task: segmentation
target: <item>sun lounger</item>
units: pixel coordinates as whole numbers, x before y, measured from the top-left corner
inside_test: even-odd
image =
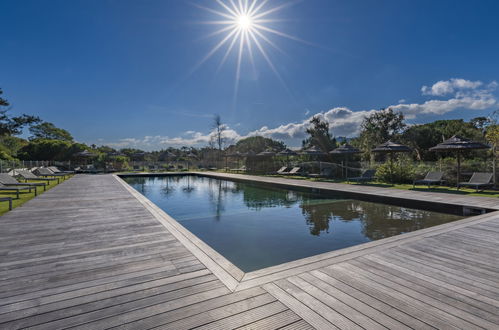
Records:
[[[27,190],[30,194],[33,188],[35,191],[35,197],[37,194],[36,187],[26,186],[20,186],[12,187],[6,186],[0,183],[0,191],[4,191],[17,193],[16,194],[16,198],[19,199],[20,193],[21,192]]]
[[[300,175],[301,173],[301,168],[299,167],[295,167],[293,168],[288,172],[284,172],[280,174],[284,175]]]
[[[314,173],[308,174],[309,177],[318,178],[324,177],[328,177],[332,176],[332,169],[330,168],[323,168],[320,173]]]
[[[12,198],[10,197],[0,197],[0,202],[3,202],[4,201],[9,203],[9,210],[12,210]]]
[[[467,186],[472,187],[476,189],[476,191],[482,190],[488,187],[492,186],[492,185],[491,181],[493,177],[493,173],[478,172],[474,172],[472,176],[468,182],[461,182],[457,184],[457,189],[458,189],[462,186]]]
[[[23,180],[28,181],[32,180],[39,181],[46,181],[49,185],[51,181],[57,181],[57,183],[61,182],[59,178],[52,178],[44,177],[40,177],[29,171],[21,170],[16,170],[16,172]]]
[[[355,177],[347,178],[347,181],[360,182],[368,182],[374,180],[376,170],[367,170],[363,172],[361,176],[357,177]]]
[[[43,188],[45,192],[46,189],[46,183],[22,183],[20,182],[16,179],[8,174],[4,173],[0,173],[0,183],[6,186],[30,186],[35,188],[35,193],[37,192],[36,190],[38,186],[44,187]]]
[[[67,175],[68,174],[60,173],[55,173],[49,169],[47,168],[38,168],[34,171],[38,176],[45,177],[61,177],[65,178]]]
[[[53,166],[48,166],[50,167],[46,167],[50,170],[55,173],[72,174],[76,173],[73,171],[63,171],[58,168],[59,167]]]
[[[278,170],[275,172],[278,174],[284,174],[286,173],[288,168],[284,166],[282,167]]]
[[[442,180],[443,176],[443,172],[428,172],[425,177],[424,179],[419,180],[415,180],[413,183],[413,188],[414,188],[416,184],[420,184],[427,185],[429,189],[431,184],[441,184],[446,181]]]
[[[246,166],[243,166],[239,168],[229,169],[229,171],[234,172],[246,172]]]

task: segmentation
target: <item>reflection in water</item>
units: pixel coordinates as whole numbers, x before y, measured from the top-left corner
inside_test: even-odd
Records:
[[[180,222],[184,226],[244,271],[249,271],[351,246],[408,232],[460,219],[459,216],[350,199],[337,194],[331,195],[290,190],[268,185],[235,182],[194,176],[169,176],[167,177],[134,177],[126,178],[127,182]]]

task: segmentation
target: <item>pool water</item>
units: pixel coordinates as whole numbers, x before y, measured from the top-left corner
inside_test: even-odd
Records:
[[[462,216],[344,198],[339,194],[305,192],[267,185],[237,182],[198,176],[165,176],[161,177],[125,177],[124,180],[189,230],[238,267],[245,272],[251,271],[396,235],[461,219]]]

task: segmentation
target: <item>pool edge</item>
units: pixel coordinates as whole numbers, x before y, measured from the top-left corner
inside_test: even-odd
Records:
[[[273,281],[331,265],[364,255],[442,233],[486,221],[499,215],[499,211],[495,211],[423,229],[349,247],[316,255],[245,273],[187,229],[146,197],[138,192],[121,178],[119,173],[112,175],[166,228],[217,277],[233,292],[247,289],[262,285]],[[229,175],[197,172],[180,172],[178,173],[165,173],[158,175],[157,173],[127,174],[120,174],[124,176],[155,176],[178,175],[197,175],[209,177],[222,178],[232,180],[237,179],[233,175]],[[238,179],[245,181],[261,182],[266,180],[252,180],[252,178],[243,177]],[[279,185],[293,186],[293,182]],[[407,199],[404,195],[397,198]]]

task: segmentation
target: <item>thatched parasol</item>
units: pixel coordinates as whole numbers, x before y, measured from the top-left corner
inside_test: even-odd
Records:
[[[276,154],[279,156],[286,156],[287,164],[288,168],[290,163],[289,161],[289,157],[291,156],[295,156],[299,154],[298,153],[290,149],[286,149]]]
[[[348,177],[348,156],[352,154],[357,154],[362,152],[358,149],[348,144],[345,144],[329,152],[330,154],[335,155],[344,155],[345,157],[345,177]]]
[[[252,157],[256,155],[254,151],[251,150],[247,152],[241,154],[242,157]]]
[[[275,152],[270,150],[266,150],[266,151],[261,152],[257,154],[257,156],[272,157],[276,155],[276,153]]]
[[[383,144],[379,145],[372,150],[372,152],[389,154],[390,160],[390,175],[392,183],[393,183],[393,157],[394,153],[405,152],[410,152],[413,150],[407,146],[390,141],[388,141],[384,143]]]
[[[447,151],[452,153],[453,151],[457,153],[457,181],[459,184],[460,180],[461,154],[462,150],[468,150],[487,149],[491,147],[488,145],[455,135],[450,138],[439,144],[429,149],[431,151],[438,151],[443,152]]]
[[[98,155],[87,150],[84,150],[80,152],[74,154],[73,157],[78,159],[78,158],[82,160],[83,161],[84,159],[84,164],[87,165],[88,163],[88,159],[97,157]]]
[[[310,147],[301,151],[301,154],[305,155],[314,156],[323,156],[327,154],[323,152],[323,151],[315,146]]]
[[[322,171],[322,164],[319,160],[319,159],[320,158],[318,157],[328,155],[325,153],[320,149],[315,146],[312,146],[311,148],[305,149],[300,152],[300,154],[310,156],[314,156],[319,164],[319,173],[323,172]]]

